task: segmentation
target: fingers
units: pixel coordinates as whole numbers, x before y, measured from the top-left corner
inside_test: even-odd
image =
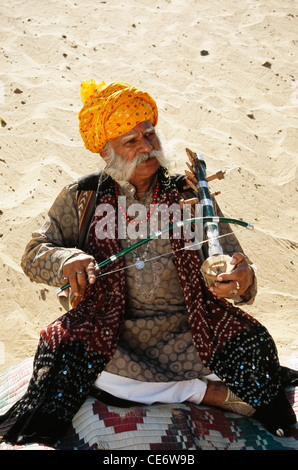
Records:
[[[234,253],[230,261],[230,264],[235,265],[239,264],[240,262],[245,261],[245,257],[242,253],[236,252],[238,253]]]
[[[86,286],[86,277],[84,274],[84,272],[77,272],[73,270],[70,270],[69,273],[68,277],[69,279],[69,283],[74,294],[75,295],[79,295],[80,289],[80,285],[82,289],[83,288]],[[83,277],[82,275],[83,273]]]
[[[238,280],[239,276],[239,270],[240,268],[244,270],[248,267],[248,265],[244,255],[241,253],[235,253],[231,259],[230,264],[234,266],[234,269],[229,273],[223,273],[219,275],[218,274],[217,280],[220,282],[225,282],[233,280]]]
[[[98,272],[99,271],[95,263],[95,259],[94,261],[91,261],[86,268],[86,272],[89,283],[91,284],[95,283]]]
[[[239,296],[237,295],[241,295],[240,292],[241,291],[240,284],[237,280],[231,280],[233,281],[225,282],[216,282],[215,285],[210,288],[211,292],[218,297],[225,298],[233,298]]]
[[[243,295],[251,284],[253,279],[252,271],[247,262],[245,256],[241,253],[235,253],[232,258],[230,262],[235,268],[229,273],[223,273],[217,276],[217,281],[215,285],[210,289],[214,295],[219,297],[232,298]]]
[[[71,258],[66,261],[63,266],[63,275],[67,278],[73,293],[77,295],[84,290],[88,283],[92,284],[95,283],[98,270],[95,260],[92,256],[85,254],[81,254]]]

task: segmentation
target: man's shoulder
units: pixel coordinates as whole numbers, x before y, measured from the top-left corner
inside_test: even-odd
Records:
[[[96,191],[98,186],[99,179],[102,172],[98,171],[98,172],[93,173],[83,176],[78,179],[78,191]]]

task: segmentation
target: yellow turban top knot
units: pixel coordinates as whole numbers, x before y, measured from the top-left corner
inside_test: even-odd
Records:
[[[157,125],[158,115],[157,104],[149,94],[129,85],[123,82],[116,82],[106,85],[103,81],[96,85],[94,80],[90,79],[81,84],[81,97],[84,105],[79,114],[79,129],[86,148],[92,152],[97,153],[102,149],[109,140],[124,134],[133,128],[139,123],[145,121],[150,120],[153,126]]]

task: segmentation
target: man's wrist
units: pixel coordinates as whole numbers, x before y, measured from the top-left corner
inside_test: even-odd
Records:
[[[241,299],[245,302],[247,302],[256,296],[255,282],[256,278],[255,273],[255,269],[250,263],[249,266],[251,273],[251,281],[248,287],[244,293],[241,297]]]

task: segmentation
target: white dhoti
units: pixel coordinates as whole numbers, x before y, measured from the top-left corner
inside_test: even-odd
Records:
[[[113,374],[103,371],[94,384],[95,387],[108,393],[118,398],[149,405],[156,403],[180,403],[185,401],[189,401],[196,404],[200,404],[205,396],[208,381],[214,381],[219,380],[215,374],[211,374],[198,379],[187,380],[175,382],[145,382]]]

